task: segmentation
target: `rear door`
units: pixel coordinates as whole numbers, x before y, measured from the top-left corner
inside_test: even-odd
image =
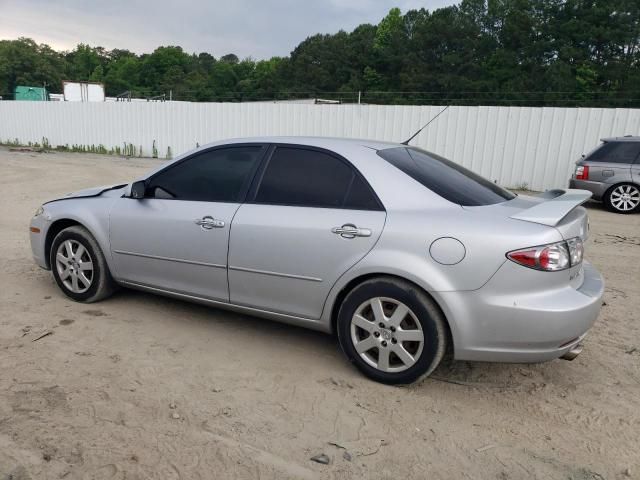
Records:
[[[589,165],[589,181],[600,182],[613,185],[617,183],[630,181],[631,165],[637,158],[640,153],[640,142],[606,142],[600,148],[595,151],[585,159],[585,163]]]
[[[135,284],[228,302],[227,263],[229,233],[232,219],[244,198],[266,148],[262,145],[249,144],[220,147],[198,153],[168,167],[148,179],[145,199],[121,198],[115,204],[110,215],[110,234],[112,258],[119,279]]]
[[[229,285],[231,302],[261,309],[315,319],[320,317],[325,300],[331,288],[340,276],[367,254],[375,244],[381,233],[385,222],[386,214],[377,197],[362,175],[346,160],[328,151],[298,146],[280,145],[274,147],[247,202],[238,209],[232,224],[229,257]]]

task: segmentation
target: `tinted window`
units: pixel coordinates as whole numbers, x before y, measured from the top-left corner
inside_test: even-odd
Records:
[[[334,208],[379,209],[379,205],[369,186],[358,176],[350,165],[331,155],[319,151],[285,147],[278,147],[271,158],[265,171],[260,185],[256,194],[255,201],[259,203]]]
[[[347,208],[359,210],[380,210],[380,204],[377,198],[373,193],[371,187],[358,175],[354,175],[351,186],[346,198],[344,207]]]
[[[591,161],[602,162],[623,163],[630,164],[634,162],[640,152],[640,142],[607,142],[588,156],[586,160]]]
[[[413,147],[399,147],[379,151],[378,155],[423,185],[442,197],[452,202],[465,206],[474,206],[494,204],[513,199],[515,195],[465,168],[438,155]]]
[[[198,154],[167,169],[152,178],[148,187],[151,197],[198,201],[237,202],[245,190],[262,151],[262,146],[245,146],[211,150]]]

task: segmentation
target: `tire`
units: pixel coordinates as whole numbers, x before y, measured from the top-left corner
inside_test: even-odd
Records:
[[[343,351],[349,360],[366,376],[378,382],[389,384],[409,384],[426,377],[436,369],[445,354],[448,336],[448,331],[445,318],[433,300],[419,288],[405,281],[389,277],[378,277],[366,281],[354,288],[345,298],[338,312],[337,327],[338,340]]]
[[[606,192],[604,199],[605,206],[611,211],[623,214],[628,214],[640,211],[640,186],[630,183],[623,183],[614,186]]]
[[[93,236],[83,226],[73,226],[63,230],[54,238],[50,252],[50,263],[52,272],[56,282],[65,295],[78,302],[89,303],[97,302],[110,296],[116,289],[116,285],[110,273],[103,253]]]

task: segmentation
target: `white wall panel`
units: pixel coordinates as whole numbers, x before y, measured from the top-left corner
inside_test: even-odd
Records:
[[[160,156],[165,157],[169,146],[174,156],[209,142],[226,138],[261,135],[316,135],[403,141],[442,110],[441,106],[324,105],[260,103],[199,103],[177,102],[155,103],[130,102],[84,103],[52,102],[6,102],[0,102],[0,141],[41,142],[44,136],[53,145],[101,145],[109,149],[131,143],[137,150],[141,145],[144,155],[151,156],[154,139]],[[598,144],[600,138],[608,136],[640,135],[640,109],[591,109],[508,107],[458,107],[450,107],[411,143],[445,156],[503,185],[514,187],[523,186],[536,190],[565,187],[575,160]]]

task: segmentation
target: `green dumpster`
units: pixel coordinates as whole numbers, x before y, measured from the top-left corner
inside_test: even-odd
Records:
[[[39,87],[20,86],[16,86],[15,91],[15,100],[32,101],[46,101],[49,99],[48,94],[45,88]]]

